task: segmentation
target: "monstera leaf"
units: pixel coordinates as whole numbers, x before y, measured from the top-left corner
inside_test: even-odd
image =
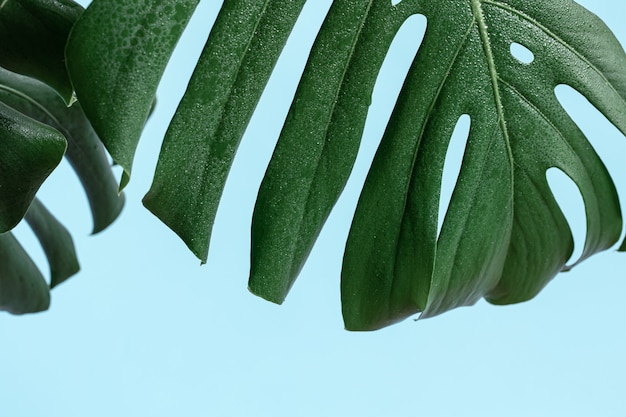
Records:
[[[101,231],[111,224],[120,213],[124,203],[124,196],[117,193],[117,184],[103,146],[83,112],[80,104],[76,103],[68,108],[52,89],[33,79],[9,72],[0,68],[0,101],[19,111],[22,117],[33,119],[55,129],[68,143],[65,156],[76,172],[87,195],[93,218],[93,234]]]
[[[397,31],[410,16],[422,13],[428,20],[427,32],[407,77],[364,186],[347,243],[341,282],[344,320],[348,329],[362,330],[379,328],[418,313],[427,318],[483,298],[498,305],[531,299],[559,272],[566,269],[574,244],[569,227],[547,184],[546,170],[557,167],[577,184],[586,205],[587,236],[580,261],[617,243],[622,229],[621,211],[613,182],[599,157],[556,99],[554,87],[566,83],[584,95],[619,129],[626,134],[626,56],[619,42],[598,18],[571,0],[513,0],[405,1],[334,0],[317,37],[260,190],[253,216],[250,291],[280,304],[292,286],[336,200],[343,189],[355,161],[378,72]],[[305,1],[234,0],[224,3],[162,146],[154,182],[143,203],[176,232],[200,260],[206,260],[215,213],[238,143]],[[121,186],[127,181],[140,132],[166,62],[196,2],[183,2],[168,14],[160,1],[134,0],[123,3],[95,0],[73,30],[67,51],[70,74],[84,109],[116,160],[126,169]],[[437,228],[442,171],[451,134],[462,115],[470,116],[471,126],[459,177],[440,233]],[[511,49],[522,48],[532,57],[519,60]]]
[[[51,86],[62,96],[66,103],[70,103],[73,98],[73,89],[65,66],[64,51],[67,38],[73,25],[83,11],[83,7],[71,0],[7,0],[0,3],[0,40],[0,66],[12,71],[39,79]]]
[[[199,0],[165,1],[134,0],[121,2],[111,1],[94,1],[74,26],[66,48],[67,66],[74,88],[86,114],[98,135],[115,161],[124,171],[119,189],[123,189],[130,179],[134,154],[142,131],[154,103],[157,86],[174,47]]]
[[[471,305],[483,296],[492,303],[503,304],[524,301],[536,295],[564,267],[573,250],[571,231],[547,184],[546,171],[555,166],[576,182],[584,199],[587,218],[587,235],[581,260],[616,243],[622,228],[620,207],[611,178],[585,137],[557,102],[554,91],[558,84],[568,84],[583,94],[622,131],[626,133],[626,60],[622,48],[599,19],[571,1],[475,1],[461,2],[419,2],[419,9],[429,20],[428,29],[363,190],[347,244],[342,276],[342,297],[346,326],[360,330],[379,327],[420,311],[426,318],[462,305]],[[436,217],[443,164],[450,135],[460,115],[469,114],[472,123],[460,174],[439,237]],[[521,44],[535,56],[531,63],[520,62],[511,53],[511,44]]]
[[[49,288],[56,286],[79,271],[79,266],[73,241],[68,231],[45,207],[35,196],[40,186],[65,155],[83,184],[91,208],[94,222],[93,233],[98,232],[110,225],[120,213],[124,200],[118,189],[108,158],[100,141],[78,103],[68,108],[67,104],[73,101],[73,90],[65,66],[64,47],[71,28],[84,9],[71,0],[23,0],[3,2],[0,6],[0,33],[5,41],[0,48],[0,64],[13,70],[39,79],[41,81],[0,68],[0,309],[17,314],[36,312],[47,309],[50,301]],[[48,283],[24,249],[10,231],[23,217],[27,222],[42,246],[51,268]]]
[[[26,117],[14,109],[0,102],[0,153],[3,157],[0,161],[0,234],[10,230],[22,219],[41,185],[58,164],[63,156],[67,145],[65,140],[59,132],[48,126]]]
[[[24,217],[41,244],[50,265],[50,287],[54,287],[76,273],[79,269],[75,248],[69,232],[35,197],[36,192],[63,156],[67,157],[83,184],[92,212],[94,233],[102,230],[112,223],[123,208],[124,196],[117,193],[117,185],[103,147],[77,102],[68,109],[60,96],[51,88],[36,80],[10,72],[0,68],[0,113],[10,120],[0,125],[0,223],[5,233],[0,240],[0,255],[3,259],[3,267],[0,271],[0,309],[16,313],[36,312],[47,308],[49,301],[48,285],[26,251],[8,231]]]

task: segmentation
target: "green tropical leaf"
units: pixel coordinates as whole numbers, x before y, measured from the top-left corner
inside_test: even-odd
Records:
[[[78,272],[80,268],[76,254],[72,237],[67,230],[44,206],[38,199],[35,199],[26,214],[25,219],[38,239],[48,260],[50,267],[50,287],[52,288],[59,284]]]
[[[7,311],[14,314],[31,313],[46,310],[50,303],[50,295],[48,285],[39,271],[37,267],[12,234],[8,232],[0,235],[0,311]]]
[[[67,142],[61,133],[49,126],[34,120],[27,116],[0,102],[0,234],[10,230],[22,219],[40,186],[61,160],[66,149]]]
[[[616,38],[597,17],[571,1],[472,1],[462,2],[416,2],[416,10],[428,18],[428,28],[366,182],[347,243],[342,274],[342,302],[346,328],[358,330],[379,328],[419,312],[426,318],[463,305],[471,305],[482,297],[495,304],[522,302],[535,296],[557,273],[570,267],[565,265],[572,252],[573,243],[570,229],[547,184],[546,171],[554,166],[567,174],[578,186],[584,200],[587,218],[587,235],[581,260],[616,243],[622,230],[621,212],[612,180],[588,141],[558,103],[553,89],[560,84],[568,84],[586,96],[613,124],[626,134],[626,55]],[[459,116],[469,114],[471,126],[461,170],[439,237],[437,234],[437,215],[441,177],[448,141]],[[511,43],[523,44],[535,57],[529,64],[518,61],[511,53]]]
[[[74,26],[67,44],[66,53],[68,70],[78,98],[99,137],[113,158],[124,170],[119,189],[123,189],[129,180],[135,151],[142,131],[153,105],[158,84],[170,56],[184,28],[199,0],[184,0],[175,2],[151,0],[138,0],[118,1],[94,0]]]
[[[211,231],[224,185],[240,140],[289,34],[304,4],[303,0],[284,2],[268,1],[233,0],[224,3],[186,91],[165,137],[152,187],[144,199],[144,205],[180,236],[197,257],[206,262]]]
[[[260,190],[253,217],[250,290],[278,304],[286,297],[350,174],[359,146],[378,72],[395,35],[410,16],[420,14],[428,18],[427,32],[408,74],[363,189],[348,239],[342,271],[342,305],[347,329],[374,330],[420,312],[424,319],[484,298],[495,304],[522,302],[535,296],[556,274],[617,243],[622,230],[621,210],[613,182],[598,155],[555,98],[555,86],[566,83],[584,95],[620,130],[626,134],[626,53],[602,21],[571,0],[527,0],[405,1],[335,0],[317,37]],[[304,2],[233,0],[223,5],[186,92],[166,134],[153,184],[143,203],[180,236],[196,256],[205,261],[218,202],[238,144]],[[123,3],[95,0],[75,25],[67,50],[69,72],[84,110],[116,162],[124,169],[120,190],[128,181],[135,149],[154,98],[154,92],[173,47],[197,2],[172,3],[138,0]],[[545,172],[552,167],[561,170],[577,184],[586,206],[587,234],[581,257],[567,265],[574,246],[570,228],[548,185]],[[440,232],[437,228],[442,174],[451,134],[462,115],[468,115],[472,123],[459,176]],[[531,59],[517,59],[513,47],[530,50]]]
[[[376,77],[395,34],[412,12],[403,1],[400,7],[392,7],[386,2],[340,0],[334,2],[318,35],[271,161],[262,183],[253,216],[250,291],[273,302],[281,303],[298,275],[327,217],[344,187],[356,158]]]
[[[39,126],[45,126],[44,132],[54,131],[56,136],[62,135],[68,141],[65,155],[82,182],[91,208],[95,233],[107,227],[119,215],[124,203],[123,195],[118,194],[118,187],[107,156],[102,145],[78,103],[68,108],[56,92],[45,84],[31,78],[13,73],[0,68],[0,104],[6,107],[19,123],[33,123]],[[78,272],[79,266],[72,238],[66,228],[57,221],[37,199],[29,200],[37,190],[33,189],[23,198],[20,213],[27,207],[25,218],[44,249],[50,268],[50,287],[54,287]],[[13,266],[7,266],[4,279],[11,295],[17,299],[9,302],[10,296],[6,296],[6,309],[15,313],[35,312],[45,308],[38,283],[43,279],[39,270],[33,265],[26,252],[11,237],[6,250],[11,253]],[[46,147],[34,146],[29,153],[22,153],[16,156],[10,152],[0,154],[0,166],[11,167],[17,159],[30,171],[36,172],[31,164],[41,169],[37,161],[50,152]],[[0,171],[0,183],[5,182],[14,188],[27,186],[29,179],[15,175],[11,170]],[[7,194],[5,198],[0,198],[1,203],[20,202]],[[11,307],[10,302],[18,303],[18,307]],[[5,146],[15,150],[9,141]],[[10,136],[2,136],[3,141]]]
[[[118,193],[118,187],[107,156],[100,141],[83,112],[79,103],[66,107],[61,99],[47,86],[32,79],[0,69],[0,101],[29,116],[56,129],[64,135],[68,142],[68,147],[65,155],[79,177],[88,198],[93,218],[93,234],[101,231],[117,218],[124,205],[124,195]]]
[[[0,66],[15,72],[36,78],[52,86],[69,105],[73,96],[73,89],[65,66],[64,51],[67,38],[73,25],[83,11],[82,6],[70,0],[5,0],[0,5]]]

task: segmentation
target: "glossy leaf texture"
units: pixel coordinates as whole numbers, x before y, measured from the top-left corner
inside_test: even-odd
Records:
[[[11,232],[0,234],[0,311],[7,311],[14,314],[22,314],[42,311],[48,309],[50,302],[50,296],[48,285],[35,264],[23,248],[15,238]]]
[[[32,119],[5,104],[0,101],[0,233],[4,233],[15,227],[24,216],[41,185],[62,159],[67,145],[66,141],[61,133],[49,126]]]
[[[199,0],[164,1],[150,0],[130,0],[124,1],[94,0],[89,6],[73,28],[66,49],[67,67],[78,98],[84,111],[98,135],[113,158],[124,170],[119,189],[123,189],[129,180],[135,151],[144,126],[153,105],[158,84],[173,50]]]
[[[82,183],[91,209],[93,221],[93,234],[101,231],[111,224],[121,212],[124,204],[124,195],[117,192],[118,187],[107,155],[101,142],[83,112],[79,103],[75,103],[69,108],[65,106],[63,101],[47,86],[30,78],[15,74],[0,68],[0,101],[30,117],[50,126],[61,132],[69,144],[65,155]]]
[[[0,131],[0,216],[3,222],[8,215],[11,221],[6,223],[3,231],[12,229],[23,216],[42,246],[50,268],[49,287],[54,287],[78,272],[79,266],[72,238],[66,228],[34,197],[39,187],[65,154],[83,184],[91,207],[95,233],[110,225],[120,213],[124,200],[123,195],[118,194],[116,181],[103,147],[77,102],[70,109],[52,88],[34,79],[13,73],[0,68],[0,112],[10,121],[2,124]],[[26,252],[10,232],[4,232],[0,248],[3,265],[0,269],[0,309],[19,314],[40,311],[47,308],[50,297],[47,283]]]
[[[408,74],[362,191],[346,246],[341,285],[344,320],[348,330],[373,330],[418,314],[424,319],[484,298],[499,305],[533,298],[556,274],[617,243],[622,230],[621,210],[613,181],[587,139],[555,98],[554,87],[566,83],[581,93],[619,129],[626,134],[626,56],[621,45],[601,20],[571,0],[465,0],[453,1],[407,0],[396,2],[368,0],[335,0],[317,37],[259,192],[252,223],[250,291],[280,304],[292,286],[332,208],[344,188],[358,152],[376,78],[393,38],[410,15],[424,15],[428,23],[425,36]],[[240,140],[304,1],[235,0],[224,2],[184,96],[166,134],[152,187],[144,199],[145,206],[175,231],[202,262],[206,261],[211,231],[222,190]],[[95,0],[75,26],[67,50],[69,70],[81,104],[115,161],[125,169],[120,188],[128,182],[134,153],[163,69],[197,2],[113,1]],[[556,167],[576,182],[586,205],[587,233],[582,256],[567,266],[573,247],[572,232],[547,183],[546,171]],[[441,230],[437,231],[443,169],[450,138],[460,116],[469,115],[471,126],[460,172]],[[520,62],[510,51],[513,44],[524,45],[534,57]]]
[[[410,13],[409,2],[403,2],[397,7],[391,7],[390,3],[366,0],[338,0],[333,3],[316,40],[275,150],[261,186],[253,215],[250,291],[277,304],[283,301],[301,269],[327,217],[344,187],[356,158],[374,86],[378,72],[396,32]]]
[[[233,0],[224,3],[201,55],[186,92],[167,131],[161,151],[152,187],[144,199],[144,205],[180,236],[194,254],[204,263],[208,254],[210,236],[218,205],[228,173],[241,138],[291,30],[304,4],[303,0],[285,2],[249,0]]]
[[[66,70],[64,51],[67,38],[72,27],[83,11],[82,6],[70,0],[7,0],[0,2],[0,66],[17,73],[27,75],[38,79],[52,86],[68,104],[72,101],[73,93],[73,88]]]
[[[582,93],[620,129],[626,131],[625,115],[624,50],[602,22],[573,1],[481,1],[445,2],[403,1],[395,5],[384,2],[336,0],[332,6],[316,40],[259,193],[253,219],[250,290],[278,304],[285,299],[350,173],[358,150],[374,84],[387,50],[399,28],[413,14],[424,14],[428,20],[428,30],[404,86],[365,185],[348,240],[342,274],[342,301],[347,329],[377,329],[419,312],[425,318],[485,298],[494,303],[521,302],[535,296],[557,273],[572,266],[565,264],[572,252],[573,241],[569,227],[548,186],[545,172],[552,167],[560,168],[578,184],[586,205],[587,237],[581,260],[616,243],[622,230],[621,211],[611,177],[589,143],[555,98],[554,87],[567,83]],[[256,38],[268,36],[254,25],[262,21],[261,2],[232,2],[224,6],[164,143],[154,184],[143,202],[177,232],[200,259],[205,260],[216,207],[238,141],[258,97],[256,93],[267,77],[249,77]],[[440,234],[437,230],[441,177],[449,139],[460,115],[469,114],[472,123],[462,169]],[[511,53],[511,44],[522,44],[535,54],[531,63],[519,62]],[[232,28],[238,16],[241,23],[233,41],[224,35],[224,27]],[[278,52],[281,45],[268,42]]]
[[[586,96],[616,127],[626,134],[626,54],[611,32],[597,17],[572,1],[473,0],[462,2],[417,1],[415,11],[425,15],[429,22],[425,37],[408,76],[362,192],[348,239],[342,273],[342,306],[347,329],[366,330],[379,328],[421,312],[421,317],[430,317],[460,306],[471,305],[483,297],[496,305],[525,301],[535,296],[557,273],[570,267],[565,265],[574,248],[570,229],[548,186],[545,172],[553,166],[565,172],[578,186],[584,200],[587,219],[587,235],[581,260],[616,243],[622,230],[621,212],[614,185],[602,162],[584,136],[557,101],[554,90],[558,84],[568,84]],[[471,127],[460,173],[439,236],[437,232],[437,215],[443,166],[450,136],[460,115],[469,114]],[[534,54],[531,63],[519,62],[510,52],[511,43],[522,44]]]

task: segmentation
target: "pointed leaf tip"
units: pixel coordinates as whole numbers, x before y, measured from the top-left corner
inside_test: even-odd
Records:
[[[196,256],[204,263],[207,259],[212,229],[222,192],[237,149],[252,114],[305,1],[301,0],[282,2],[266,0],[254,2],[234,1],[224,2],[183,97],[168,129],[161,149],[153,183],[143,201],[145,206],[179,236]]]

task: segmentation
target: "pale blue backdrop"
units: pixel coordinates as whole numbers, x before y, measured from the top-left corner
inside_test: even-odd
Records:
[[[488,417],[625,416],[626,338],[623,333],[626,255],[609,251],[558,277],[532,302],[499,308],[483,302],[424,321],[407,321],[375,333],[352,333],[342,330],[339,299],[339,276],[343,247],[358,193],[401,79],[398,75],[419,44],[424,22],[417,17],[391,53],[374,96],[364,147],[352,178],[299,279],[283,307],[268,303],[246,292],[250,219],[255,195],[307,53],[306,48],[329,5],[329,0],[309,0],[242,144],[218,214],[208,265],[201,266],[176,237],[141,206],[140,200],[149,187],[161,139],[221,2],[203,0],[167,71],[159,95],[159,104],[141,142],[123,215],[108,231],[89,237],[90,217],[80,186],[67,163],[60,168],[42,190],[42,198],[74,232],[83,269],[80,274],[54,290],[50,311],[20,318],[0,313],[0,417],[272,416],[390,416],[394,415]],[[570,94],[566,105],[608,164],[626,197],[626,139],[583,99]],[[626,44],[626,5],[622,0],[580,1],[602,17],[616,32],[622,43]],[[585,231],[576,193],[564,193],[578,237]],[[20,237],[32,240],[27,230],[20,228]],[[38,262],[47,269],[38,252]]]

